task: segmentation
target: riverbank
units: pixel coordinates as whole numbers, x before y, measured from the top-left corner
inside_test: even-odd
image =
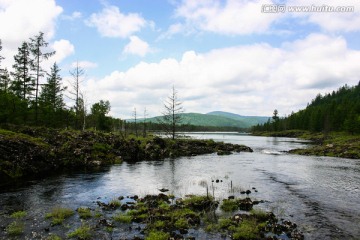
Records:
[[[271,212],[267,212],[253,207],[264,202],[246,197],[239,197],[230,196],[226,199],[216,200],[211,196],[190,195],[183,198],[178,198],[171,194],[161,193],[157,195],[146,195],[142,197],[137,195],[129,196],[120,196],[107,202],[96,201],[97,208],[80,206],[76,209],[72,209],[65,206],[58,206],[43,215],[43,220],[38,219],[41,223],[34,223],[32,219],[28,217],[32,213],[23,210],[12,212],[2,224],[4,228],[0,235],[9,239],[18,239],[32,234],[32,239],[58,240],[63,239],[128,239],[141,240],[196,239],[290,239],[298,240],[304,239],[304,235],[298,230],[296,224],[286,220],[280,220]],[[166,191],[165,188],[159,191]]]
[[[125,137],[118,133],[107,133],[92,131],[59,130],[55,129],[12,126],[8,126],[6,130],[0,128],[0,181],[3,183],[12,179],[35,176],[39,177],[62,170],[70,169],[95,168],[104,165],[119,163],[126,161],[157,160],[172,157],[189,156],[193,156],[201,154],[216,153],[220,155],[229,154],[232,152],[252,152],[252,149],[243,145],[232,144],[208,140],[178,139],[174,140],[153,136],[149,136],[145,138],[132,136]]]
[[[356,159],[360,159],[360,135],[351,135],[347,133],[342,132],[320,133],[316,133],[307,131],[295,130],[287,130],[289,131],[273,132],[257,132],[252,135],[262,136],[283,137],[289,137],[298,138],[306,140],[310,140],[313,144],[307,148],[303,149],[294,149],[289,151],[289,153],[304,155],[325,156],[334,157],[338,157]]]

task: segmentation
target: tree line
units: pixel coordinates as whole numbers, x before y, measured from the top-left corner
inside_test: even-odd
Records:
[[[347,85],[341,87],[336,91],[323,95],[319,94],[308,104],[306,108],[295,113],[294,112],[287,116],[282,118],[278,117],[278,113],[276,109],[271,120],[270,118],[266,124],[254,126],[251,130],[255,131],[270,131],[297,130],[307,130],[315,132],[345,131],[351,134],[360,134],[360,80],[357,85],[351,87]]]
[[[58,128],[69,127],[75,129],[95,128],[101,130],[109,131],[121,125],[121,120],[106,116],[110,110],[110,102],[102,100],[92,105],[90,109],[90,113],[87,114],[84,94],[81,90],[81,84],[83,80],[84,70],[78,64],[70,73],[72,80],[68,89],[64,87],[63,80],[60,74],[61,70],[55,61],[48,72],[44,68],[44,64],[49,58],[55,54],[55,51],[48,51],[48,44],[44,39],[44,33],[40,32],[39,34],[22,43],[14,57],[14,63],[11,71],[2,67],[1,63],[4,58],[1,54],[2,46],[2,42],[0,38],[0,124],[13,124],[42,126]],[[64,100],[65,94],[69,94],[69,99],[74,101],[73,107],[67,107]]]
[[[39,34],[22,43],[14,57],[14,63],[11,71],[2,67],[1,62],[5,58],[1,55],[2,43],[0,38],[0,125],[4,126],[8,124],[42,126],[56,128],[70,128],[79,130],[92,129],[104,131],[119,131],[124,133],[125,135],[130,134],[146,136],[147,130],[160,131],[164,131],[170,137],[174,139],[180,130],[181,120],[180,114],[183,110],[180,102],[178,98],[176,89],[173,86],[171,94],[165,101],[164,106],[163,119],[158,123],[148,123],[146,120],[146,108],[144,114],[145,119],[140,123],[136,123],[137,115],[136,108],[134,108],[134,121],[128,123],[124,120],[107,116],[111,108],[109,101],[101,100],[91,106],[89,114],[87,111],[87,107],[85,95],[81,88],[85,73],[78,63],[70,73],[72,80],[69,84],[69,89],[64,87],[63,80],[60,74],[61,70],[55,61],[48,73],[43,66],[46,61],[55,54],[55,51],[47,51],[48,44],[44,39],[44,33],[40,32]],[[71,107],[66,106],[64,99],[65,96],[74,103]]]

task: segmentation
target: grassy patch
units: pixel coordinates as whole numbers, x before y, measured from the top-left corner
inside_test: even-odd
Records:
[[[48,219],[51,218],[52,220],[52,225],[57,225],[62,224],[65,219],[73,215],[74,215],[74,211],[68,208],[65,208],[57,207],[53,209],[51,213],[46,214],[46,216],[44,216]]]
[[[88,225],[85,224],[78,228],[74,231],[68,234],[68,237],[71,238],[75,238],[83,240],[90,239],[92,235],[91,232],[91,227]]]
[[[145,239],[148,240],[168,240],[170,237],[170,235],[171,234],[160,231],[151,231]]]
[[[241,226],[236,227],[234,232],[233,235],[233,239],[258,239],[260,238],[259,234],[259,230],[257,224],[255,220],[245,220],[239,225]]]
[[[226,212],[231,212],[239,209],[239,207],[237,201],[233,199],[224,199],[220,207],[221,209],[222,210]]]
[[[77,211],[81,219],[85,219],[93,217],[92,216],[92,214],[90,209],[86,207],[81,207],[77,209]]]
[[[18,211],[13,213],[9,216],[12,218],[19,219],[23,218],[27,215],[26,211]]]
[[[24,230],[24,224],[21,222],[15,221],[11,223],[6,227],[6,231],[8,235],[13,236],[18,236],[22,234]]]
[[[48,240],[62,240],[62,238],[56,235],[53,235],[53,234],[49,236],[45,239]]]
[[[117,214],[113,216],[113,219],[116,221],[123,223],[131,223],[132,219],[132,216],[128,215],[125,215],[121,213],[117,213]]]

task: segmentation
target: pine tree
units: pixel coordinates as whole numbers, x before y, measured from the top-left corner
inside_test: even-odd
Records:
[[[39,98],[40,102],[40,104],[51,109],[51,111],[56,111],[62,109],[65,105],[63,99],[63,93],[66,89],[66,87],[62,87],[61,83],[62,79],[59,73],[60,73],[61,70],[55,62],[51,68],[50,73],[51,74],[47,74],[48,78],[47,79],[47,83],[43,85],[41,93]]]
[[[0,91],[7,93],[8,91],[9,86],[10,82],[10,77],[7,69],[3,69],[1,66],[1,62],[4,58],[4,57],[0,55]],[[0,53],[2,49],[2,42],[0,38]]]
[[[23,100],[29,100],[32,95],[32,91],[34,90],[34,80],[30,74],[31,64],[30,55],[30,51],[29,46],[27,42],[23,42],[21,46],[18,49],[18,54],[14,56],[15,63],[13,66],[14,72],[11,72],[11,76],[13,77],[13,81],[11,85],[11,89],[14,93],[18,97]]]
[[[40,79],[43,77],[45,72],[41,66],[42,60],[46,60],[50,57],[55,54],[55,51],[51,52],[44,53],[41,49],[48,46],[48,44],[44,39],[44,33],[40,32],[39,35],[35,36],[34,38],[30,38],[30,50],[33,57],[32,65],[32,69],[35,73],[35,121],[37,124],[38,116],[38,107]]]

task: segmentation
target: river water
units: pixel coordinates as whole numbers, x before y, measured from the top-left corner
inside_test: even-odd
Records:
[[[34,219],[33,229],[45,227],[44,216],[53,206],[66,206],[74,209],[80,206],[96,207],[95,201],[100,200],[105,202],[120,196],[134,195],[159,194],[158,189],[167,188],[170,193],[180,197],[189,194],[206,194],[207,190],[218,199],[226,198],[230,195],[241,196],[241,191],[251,189],[250,197],[266,201],[256,207],[264,210],[273,211],[277,216],[297,223],[299,228],[304,234],[306,239],[360,239],[360,160],[324,157],[300,156],[285,153],[285,151],[295,148],[305,148],[309,143],[291,138],[259,137],[240,134],[218,133],[193,133],[188,135],[194,138],[208,139],[246,145],[254,149],[254,153],[237,153],[226,156],[218,156],[214,154],[157,161],[144,161],[136,163],[124,163],[105,168],[96,172],[81,172],[65,174],[40,180],[34,180],[14,186],[3,187],[0,191],[0,238],[5,236],[3,222],[7,219],[7,215],[15,210],[26,210],[29,214],[28,218]]]

